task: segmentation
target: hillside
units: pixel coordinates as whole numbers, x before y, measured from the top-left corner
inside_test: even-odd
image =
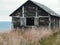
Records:
[[[60,32],[55,32],[47,30],[40,30],[30,29],[23,31],[19,29],[17,31],[13,31],[15,30],[8,32],[0,33],[0,45],[60,45],[59,41],[60,43]]]
[[[39,41],[41,45],[60,45],[60,31],[56,32],[54,32],[49,38],[45,38]]]

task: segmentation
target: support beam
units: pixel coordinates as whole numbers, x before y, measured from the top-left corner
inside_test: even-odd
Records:
[[[38,10],[36,6],[36,18],[37,16],[37,10]]]
[[[51,16],[49,14],[49,30],[51,30]]]
[[[24,6],[22,6],[22,17],[24,17]]]
[[[25,17],[20,19],[21,21],[21,26],[26,26],[26,18]]]
[[[60,29],[60,17],[59,19],[59,31]]]
[[[38,12],[38,8],[36,6],[36,12],[35,21],[34,19],[35,26],[38,26],[39,24],[39,17],[37,16],[38,14],[37,10]]]
[[[49,16],[38,16],[39,18],[42,17],[42,18],[46,17],[47,18],[48,17],[49,19]]]
[[[39,18],[37,17],[36,16],[34,22],[36,27],[37,26],[39,25]]]
[[[22,17],[20,17],[21,22],[21,26],[24,26],[22,27],[26,26],[26,18],[24,16],[24,6],[22,6]]]
[[[58,19],[58,31],[59,29],[59,17]]]
[[[15,18],[20,18],[20,16],[11,16]]]

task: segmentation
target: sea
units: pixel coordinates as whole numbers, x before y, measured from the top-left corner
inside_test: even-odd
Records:
[[[8,21],[0,21],[0,31],[7,31],[11,30],[12,26],[12,22]]]

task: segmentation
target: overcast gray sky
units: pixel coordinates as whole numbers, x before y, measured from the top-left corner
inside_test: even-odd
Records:
[[[11,17],[9,15],[20,6],[25,2],[28,0],[0,0],[0,21],[11,21]],[[31,1],[35,1],[39,3],[43,4],[51,9],[60,15],[60,0],[33,0]]]

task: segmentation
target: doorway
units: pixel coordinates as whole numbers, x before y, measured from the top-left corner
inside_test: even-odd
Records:
[[[29,26],[34,26],[34,18],[26,18],[26,25]]]

